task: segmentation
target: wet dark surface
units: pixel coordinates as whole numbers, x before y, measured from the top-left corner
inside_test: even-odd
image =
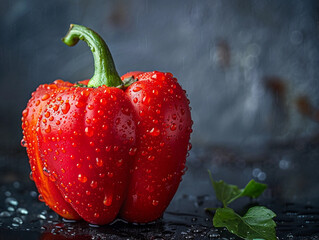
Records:
[[[161,219],[153,223],[142,225],[128,224],[121,220],[117,220],[108,226],[94,226],[84,222],[75,222],[64,220],[38,200],[38,195],[33,183],[29,178],[29,168],[26,155],[23,150],[2,151],[0,158],[0,239],[115,239],[238,239],[224,229],[217,229],[212,226],[212,216],[203,209],[207,207],[218,207],[219,203],[216,200],[208,178],[207,169],[211,170],[216,180],[222,179],[229,183],[235,184],[242,187],[252,178],[269,186],[261,198],[256,201],[246,199],[240,200],[231,205],[238,213],[243,214],[251,205],[264,205],[276,212],[277,235],[281,239],[319,239],[319,176],[318,172],[319,162],[319,147],[318,140],[314,139],[282,144],[273,144],[261,147],[253,147],[244,149],[219,147],[203,148],[196,146],[192,150],[188,159],[188,170],[184,177],[179,189],[167,210]]]

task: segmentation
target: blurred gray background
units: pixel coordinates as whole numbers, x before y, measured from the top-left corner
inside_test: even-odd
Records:
[[[40,84],[49,83],[59,78],[72,82],[90,78],[93,73],[93,59],[88,47],[83,42],[72,48],[68,47],[60,41],[67,31],[70,23],[85,25],[97,31],[107,43],[113,55],[120,76],[129,71],[150,71],[155,70],[172,72],[186,91],[191,102],[194,131],[192,137],[192,145],[233,145],[237,146],[260,145],[271,142],[285,142],[303,138],[312,138],[318,136],[319,110],[318,80],[319,76],[319,2],[298,0],[293,1],[259,0],[252,1],[190,0],[173,1],[169,0],[156,1],[138,0],[103,1],[65,0],[50,1],[30,0],[1,0],[0,5],[0,142],[1,148],[18,148],[22,137],[20,117],[32,92]]]

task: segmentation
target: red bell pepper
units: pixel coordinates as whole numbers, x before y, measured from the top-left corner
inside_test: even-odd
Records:
[[[75,84],[59,80],[49,84],[40,85],[32,96],[23,112],[22,123],[24,137],[22,145],[26,146],[33,177],[41,198],[48,206],[66,219],[82,219],[95,224],[106,224],[112,221],[118,216],[131,222],[149,222],[161,217],[175,193],[185,171],[185,162],[187,151],[191,148],[189,142],[192,124],[189,103],[185,93],[171,73],[153,72],[134,72],[125,74],[121,80],[115,68],[112,57],[106,44],[97,33],[83,26],[72,25],[63,42],[72,47],[81,39],[89,45],[94,56],[95,70],[94,76],[89,80],[79,82]]]

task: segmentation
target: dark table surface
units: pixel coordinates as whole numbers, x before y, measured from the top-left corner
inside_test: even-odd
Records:
[[[226,230],[214,228],[212,224],[212,215],[204,211],[205,207],[218,207],[212,186],[210,184],[207,169],[211,170],[213,175],[216,180],[222,179],[229,183],[235,184],[242,187],[251,179],[268,184],[268,188],[258,200],[242,199],[230,206],[242,215],[251,205],[265,205],[276,213],[277,233],[278,239],[319,239],[319,143],[318,139],[303,139],[287,143],[274,143],[256,147],[226,147],[222,146],[206,147],[196,146],[192,149],[188,158],[188,169],[178,190],[170,205],[161,219],[153,223],[141,225],[130,224],[118,219],[108,226],[94,226],[82,221],[78,222],[68,221],[60,217],[38,200],[38,194],[33,182],[29,178],[30,167],[24,149],[0,150],[0,239],[95,239],[221,239],[239,239]]]

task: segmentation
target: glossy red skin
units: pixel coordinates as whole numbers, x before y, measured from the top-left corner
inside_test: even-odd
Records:
[[[139,80],[126,89],[126,93],[131,101],[134,110],[137,114],[137,143],[138,149],[131,172],[131,176],[128,194],[125,204],[122,208],[120,216],[131,222],[149,222],[161,217],[174,195],[179,185],[181,178],[184,173],[187,150],[190,137],[192,122],[188,102],[185,93],[171,73],[154,72],[140,73],[133,72],[123,76],[122,79],[132,75]]]
[[[27,150],[34,179],[38,189],[48,206],[62,216],[69,219],[82,219],[95,224],[107,224],[119,216],[131,222],[149,222],[161,217],[175,193],[183,175],[185,166],[185,162],[192,125],[188,103],[185,93],[170,73],[152,72],[146,73],[135,72],[124,75],[122,79],[132,76],[139,79],[125,90],[104,86],[96,88],[75,88],[73,84],[59,80],[49,85],[41,85],[33,95],[23,115],[23,125],[24,139],[27,143]]]

